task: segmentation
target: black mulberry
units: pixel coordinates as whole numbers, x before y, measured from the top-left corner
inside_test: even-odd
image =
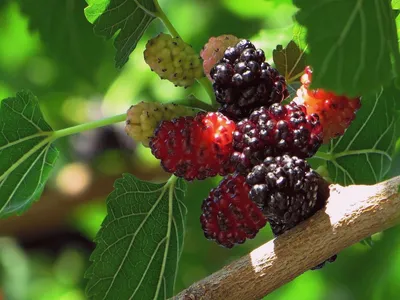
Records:
[[[239,172],[246,173],[250,171],[252,167],[261,163],[268,156],[276,156],[286,154],[303,158],[308,158],[315,154],[322,142],[322,127],[319,122],[318,116],[314,114],[307,115],[305,107],[292,102],[288,105],[274,104],[270,107],[262,107],[256,110],[247,118],[238,123],[235,131],[233,135],[233,146],[235,151],[232,157],[232,161],[236,165]]]
[[[264,50],[258,49],[249,41],[244,39],[237,43],[235,47],[231,47],[227,48],[222,59],[212,68],[210,73],[213,83],[216,99],[222,106],[219,111],[226,115],[233,120],[237,121],[242,119],[248,117],[253,110],[262,106],[269,106],[274,103],[278,103],[287,98],[289,94],[286,87],[286,82],[284,77],[280,75],[278,71],[270,66],[265,60]]]
[[[255,166],[247,176],[246,182],[252,187],[249,194],[250,199],[257,204],[269,222],[273,233],[276,236],[280,235],[289,230],[310,217],[324,207],[329,196],[329,185],[322,177],[310,168],[306,161],[294,156],[283,155],[285,156],[267,157],[262,164]],[[336,258],[336,254],[329,259],[311,269],[318,269],[323,267],[326,262],[333,262]]]

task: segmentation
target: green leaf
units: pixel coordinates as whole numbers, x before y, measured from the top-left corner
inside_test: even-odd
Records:
[[[16,97],[5,99],[1,102],[0,113],[0,217],[5,217],[15,213],[19,214],[25,211],[40,195],[58,156],[58,150],[51,145],[53,131],[51,127],[46,123],[40,110],[37,98],[31,93],[27,91],[17,92]]]
[[[317,157],[319,157],[327,160],[327,165],[330,176],[334,182],[342,185],[357,184],[372,184],[382,181],[387,173],[390,169],[392,160],[392,156],[396,140],[396,132],[395,128],[396,120],[395,102],[399,92],[393,87],[384,89],[375,94],[371,94],[362,98],[362,106],[358,112],[355,119],[342,137],[334,140],[330,143],[328,153],[317,153]]]
[[[88,5],[84,10],[85,15],[88,21],[93,24],[104,12],[107,8],[110,2],[110,0],[86,0],[86,1]]]
[[[396,71],[400,69],[399,49],[397,41],[397,34],[391,7],[390,0],[360,1],[336,0],[321,0],[317,2],[313,0],[293,0],[294,4],[300,8],[295,20],[307,28],[307,42],[309,46],[309,56],[307,60],[314,70],[312,88],[322,88],[350,96],[364,95],[373,92],[377,92],[381,86],[385,86],[393,78],[391,59],[392,55],[396,64]]]
[[[292,39],[284,49],[282,45],[278,45],[273,51],[273,58],[275,65],[279,72],[279,73],[283,75],[289,83],[299,78],[304,71],[306,66],[306,62],[305,58],[304,51],[300,49],[298,45],[297,45]]]
[[[115,182],[115,189],[110,195],[107,200],[108,215],[104,221],[96,239],[97,246],[91,257],[93,263],[85,274],[89,279],[87,290],[88,297],[96,299],[164,299],[172,296],[179,259],[182,252],[186,212],[186,208],[182,201],[186,190],[186,182],[173,176],[166,184],[155,184],[140,181],[133,176],[125,173],[123,177]]]
[[[400,16],[398,15],[395,20],[396,22],[397,31],[397,35],[400,36]],[[398,41],[399,45],[400,43],[400,38]]]
[[[135,48],[138,42],[151,22],[155,19],[157,10],[153,0],[133,0],[129,1],[123,0],[88,0],[89,5],[85,10],[85,14],[88,20],[94,24],[94,31],[98,36],[103,36],[107,39],[111,38],[117,33],[114,44],[117,50],[115,59],[116,63],[116,67],[121,68],[128,60],[130,55]]]
[[[400,9],[400,0],[392,0],[392,9]]]
[[[41,0],[20,0],[18,3],[23,14],[28,18],[30,30],[38,34],[43,44],[43,51],[49,57],[55,60],[54,64],[57,66],[57,73],[56,77],[57,91],[64,90],[68,90],[71,94],[71,87],[75,88],[78,79],[83,79],[90,83],[94,83],[95,79],[93,75],[100,66],[103,66],[104,56],[109,53],[111,47],[106,47],[103,41],[94,35],[92,25],[88,23],[82,11],[85,7],[84,1],[70,0],[59,0],[55,1]],[[96,83],[96,90],[98,90],[98,83]]]

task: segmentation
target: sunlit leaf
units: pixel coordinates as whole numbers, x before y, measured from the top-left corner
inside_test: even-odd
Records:
[[[17,93],[16,97],[5,99],[1,102],[0,111],[0,217],[4,217],[12,214],[19,214],[26,210],[40,195],[58,156],[58,152],[56,148],[51,145],[53,131],[44,119],[40,110],[37,98],[32,93],[24,91]]]
[[[334,182],[344,185],[357,184],[372,184],[383,180],[385,176],[390,169],[394,147],[396,140],[396,133],[395,126],[397,118],[395,108],[395,102],[398,97],[398,90],[391,88],[383,89],[377,93],[371,94],[362,98],[362,107],[357,113],[356,118],[342,137],[331,141],[327,154],[322,156],[327,160],[327,165],[330,176]],[[317,153],[317,157],[321,156]]]
[[[293,27],[293,40],[299,47],[301,49],[305,52],[308,50],[308,46],[306,40],[307,33],[307,29],[296,22],[295,23]]]
[[[392,0],[392,8],[395,9],[400,9],[400,0]]]
[[[186,188],[185,181],[172,177],[166,184],[154,184],[140,181],[131,175],[125,174],[122,179],[115,181],[115,189],[107,199],[108,214],[96,238],[97,246],[91,257],[93,263],[85,275],[89,278],[87,290],[88,297],[96,299],[165,299],[172,296],[179,259],[182,251],[184,230],[186,214],[186,207],[182,202]]]
[[[94,24],[94,32],[98,35],[109,39],[116,35],[114,43],[117,50],[115,61],[118,68],[122,67],[128,60],[130,55],[135,48],[138,42],[151,22],[156,18],[156,8],[153,0],[133,0],[129,1],[123,0],[92,0],[87,1],[89,5],[85,10],[85,14],[88,20]]]
[[[231,11],[237,15],[243,18],[267,18],[273,16],[279,15],[279,20],[275,20],[275,23],[281,22],[286,24],[296,10],[291,0],[280,0],[278,1],[274,0],[270,1],[260,0],[252,0],[250,5],[248,1],[240,1],[224,0],[220,2],[222,2],[226,9]],[[267,13],[273,11],[273,14],[269,14]],[[283,19],[287,17],[287,20]]]
[[[343,0],[334,1],[328,0],[293,0],[294,4],[300,8],[295,18],[299,23],[307,28],[307,39],[309,50],[308,62],[314,69],[312,87],[322,87],[340,94],[346,94],[350,96],[356,96],[377,91],[391,81],[393,74],[391,59],[393,55],[396,64],[395,71],[399,70],[399,50],[397,40],[397,35],[390,0],[353,1]]]

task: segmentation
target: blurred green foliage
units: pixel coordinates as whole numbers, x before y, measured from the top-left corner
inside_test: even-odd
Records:
[[[165,30],[159,20],[154,21],[122,70],[114,69],[114,50],[111,43],[94,36],[92,26],[85,18],[83,10],[86,5],[82,0],[35,1],[29,0],[0,0],[0,99],[13,95],[22,88],[31,90],[39,98],[42,110],[51,126],[57,129],[95,119],[101,116],[110,116],[125,112],[130,105],[140,101],[168,101],[184,97],[192,93],[205,100],[207,95],[196,85],[188,89],[176,88],[167,81],[161,81],[144,63],[142,55],[147,39]],[[324,299],[397,299],[400,292],[400,228],[396,227],[374,236],[372,248],[357,244],[340,253],[336,262],[328,265],[320,271],[309,271],[270,295],[265,299],[297,299],[301,300]],[[250,1],[214,0],[194,0],[188,1],[164,0],[159,2],[183,38],[199,51],[209,37],[228,33],[253,40],[256,45],[264,49],[268,58],[272,60],[272,50],[279,44],[287,45],[292,36],[292,15],[296,10],[289,0],[254,0]],[[66,243],[64,250],[56,256],[43,252],[25,252],[11,239],[0,239],[0,299],[2,294],[8,299],[52,299],[75,300],[85,299],[83,274],[88,264],[89,253]],[[217,184],[218,177],[201,182],[190,183],[186,204],[188,209],[186,237],[176,285],[177,292],[206,276],[272,238],[269,228],[264,228],[257,238],[231,250],[222,248],[204,238],[199,222],[200,207],[209,190]],[[72,213],[70,225],[90,240],[95,236],[106,213],[105,203],[83,205]],[[71,152],[72,139],[58,142],[62,155],[60,161],[80,160],[79,156]],[[139,148],[135,159],[144,164],[155,165],[148,149]],[[115,166],[117,155],[106,155],[98,171],[104,173]],[[396,155],[390,176],[400,174],[400,155]],[[117,171],[124,172],[123,163],[119,162]]]

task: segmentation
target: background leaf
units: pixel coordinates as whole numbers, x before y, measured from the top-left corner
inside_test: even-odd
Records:
[[[27,256],[18,244],[13,239],[6,237],[2,237],[0,240],[0,277],[3,282],[2,287],[6,299],[19,300],[24,300],[28,298],[28,289],[30,273],[29,262]]]
[[[278,45],[273,51],[273,59],[277,69],[278,69],[279,73],[283,75],[289,83],[299,78],[304,71],[306,64],[305,54],[292,39],[284,49],[282,45]]]
[[[155,184],[139,181],[133,175],[125,174],[122,179],[115,181],[115,189],[107,200],[108,215],[104,221],[96,238],[97,246],[91,257],[93,263],[85,275],[90,278],[87,289],[88,296],[97,299],[164,299],[172,296],[175,282],[179,259],[182,253],[184,229],[186,216],[186,208],[182,202],[186,189],[186,184],[183,180],[173,177],[165,184]]]
[[[90,22],[94,22],[94,31],[98,36],[103,36],[107,39],[111,38],[118,32],[117,36],[114,42],[117,52],[115,59],[116,67],[120,68],[127,62],[131,53],[132,53],[141,37],[149,25],[156,17],[156,8],[153,0],[134,0],[130,1],[122,0],[89,0],[89,5],[85,10],[85,15]]]
[[[322,0],[317,3],[313,0],[294,0],[294,4],[300,8],[295,20],[307,28],[307,41],[309,45],[309,55],[307,59],[314,71],[312,87],[321,87],[335,92],[339,94],[346,94],[350,96],[356,96],[378,91],[380,87],[391,81],[392,73],[391,56],[394,56],[397,71],[400,62],[396,28],[394,22],[390,0],[370,1],[354,1],[342,0],[338,1]]]
[[[1,102],[0,111],[0,204],[0,218],[16,213],[20,214],[28,208],[34,200],[38,199],[40,195],[58,156],[58,151],[51,144],[52,129],[45,121],[40,110],[37,98],[30,92],[25,91],[17,93],[16,97],[6,99]]]
[[[395,9],[400,9],[400,0],[392,0],[392,8]]]
[[[356,118],[343,136],[338,139],[332,140],[326,158],[330,176],[334,182],[344,185],[355,184],[372,184],[383,180],[386,174],[390,170],[394,147],[396,142],[396,133],[395,126],[397,117],[395,109],[395,102],[399,91],[392,87],[362,98],[362,106],[357,113]]]
[[[18,2],[22,12],[28,18],[30,30],[38,34],[43,44],[43,49],[46,54],[53,59],[57,67],[61,69],[55,75],[57,78],[57,83],[67,88],[73,86],[74,80],[83,79],[88,83],[95,84],[95,79],[93,75],[98,69],[101,62],[108,49],[105,43],[93,34],[93,29],[82,13],[85,3],[81,0],[60,0],[56,1],[38,0],[20,0]]]

